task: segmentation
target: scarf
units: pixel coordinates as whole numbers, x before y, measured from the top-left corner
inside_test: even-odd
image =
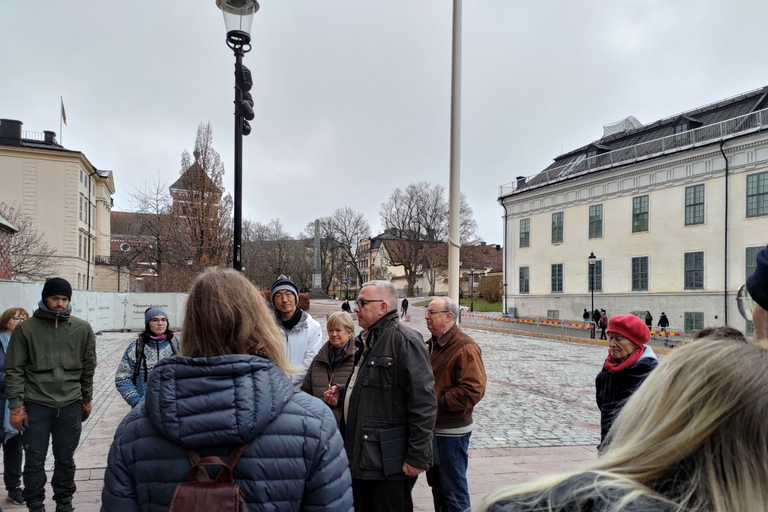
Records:
[[[643,346],[635,349],[626,360],[619,362],[615,361],[610,355],[610,348],[609,350],[609,354],[604,364],[604,369],[611,373],[616,373],[632,366],[639,360],[645,351],[645,347]]]
[[[289,319],[283,319],[283,318],[279,311],[276,310],[276,315],[283,328],[287,331],[292,330],[300,321],[302,317],[302,311],[298,306],[293,316]]]
[[[329,361],[332,368],[335,368],[344,358],[351,343],[352,337],[350,335],[350,339],[344,347],[340,349],[338,349],[329,343]]]
[[[160,335],[150,335],[150,339],[158,343],[159,343],[166,340],[167,339],[167,335],[164,333]]]

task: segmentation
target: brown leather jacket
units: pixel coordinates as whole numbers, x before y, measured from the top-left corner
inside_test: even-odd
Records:
[[[485,394],[486,377],[480,348],[471,337],[454,324],[439,340],[434,335],[430,340],[430,360],[435,379],[435,393],[438,403],[436,428],[456,428],[466,426],[472,423],[472,414],[474,407]]]
[[[324,392],[334,385],[340,388],[344,387],[354,367],[355,345],[354,340],[351,340],[347,347],[347,350],[343,358],[333,368],[330,361],[330,343],[326,342],[321,348],[313,360],[306,374],[301,387],[301,390],[314,396],[322,400]],[[331,408],[338,424],[340,423],[341,411],[340,406],[332,407]]]

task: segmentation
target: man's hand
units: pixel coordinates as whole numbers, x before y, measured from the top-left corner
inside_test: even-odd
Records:
[[[9,422],[15,429],[23,433],[29,425],[29,420],[25,410],[24,406],[20,406],[11,410]]]
[[[333,406],[337,406],[339,401],[339,391],[338,387],[334,385],[326,391],[325,391],[323,395],[323,399],[328,405]]]
[[[90,415],[92,410],[92,406],[91,402],[86,402],[88,403],[83,402],[82,404],[81,417],[81,422],[85,421]]]
[[[412,466],[407,463],[404,463],[402,469],[403,473],[407,475],[408,476],[416,476],[425,471],[425,470]]]

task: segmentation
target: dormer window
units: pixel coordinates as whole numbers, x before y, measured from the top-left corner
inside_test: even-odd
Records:
[[[686,122],[679,124],[674,127],[675,133],[675,140],[677,141],[681,140],[685,137],[683,132],[687,132],[689,129],[688,124],[689,123]]]

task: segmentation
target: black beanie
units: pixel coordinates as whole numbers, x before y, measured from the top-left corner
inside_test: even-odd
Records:
[[[56,295],[61,295],[65,296],[71,301],[72,289],[70,283],[64,279],[56,277],[50,279],[45,282],[42,292],[42,299]]]
[[[287,290],[291,292],[295,295],[296,299],[296,306],[298,306],[299,297],[299,293],[297,288],[295,284],[289,279],[286,276],[282,275],[272,284],[270,291],[270,300],[274,306],[274,297],[277,292],[283,290]]]
[[[756,257],[756,266],[754,271],[747,279],[746,285],[750,295],[754,301],[758,303],[762,308],[768,310],[768,246],[759,252]]]

